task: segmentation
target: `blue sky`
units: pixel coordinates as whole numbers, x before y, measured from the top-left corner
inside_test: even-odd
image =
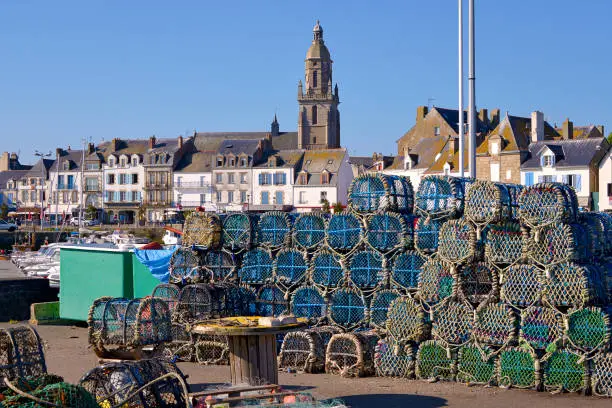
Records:
[[[172,137],[194,131],[265,131],[276,111],[283,131],[297,129],[297,81],[303,77],[304,59],[315,20],[320,18],[326,42],[334,60],[334,80],[340,87],[342,144],[353,154],[396,153],[396,140],[413,125],[416,108],[434,98],[432,105],[455,108],[457,103],[457,8],[455,0],[417,1],[209,1],[65,1],[1,0],[0,5],[0,151],[19,151],[24,161],[32,160],[34,150],[78,145],[84,136],[96,142],[118,138]],[[612,13],[612,2],[605,0],[574,1],[564,0],[515,0],[508,2],[476,0],[477,45],[476,68],[478,108],[498,108],[516,115],[528,115],[535,108],[543,111],[548,121],[560,124],[568,116],[576,125],[603,124],[611,131],[612,93],[609,18]]]

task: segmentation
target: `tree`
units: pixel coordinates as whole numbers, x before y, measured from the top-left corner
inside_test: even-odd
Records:
[[[96,219],[98,211],[96,207],[90,204],[86,209],[86,212],[85,212],[88,219]]]
[[[322,212],[328,214],[330,213],[330,204],[328,200],[327,199],[323,199],[321,200],[322,208]]]
[[[8,216],[9,207],[8,206],[6,203],[2,203],[2,205],[0,205],[0,218],[4,219],[5,218]]]
[[[338,213],[342,212],[344,208],[342,204],[339,202],[337,202],[333,204],[333,209],[334,213]]]
[[[611,144],[612,144],[612,132],[610,132],[607,137],[608,142]]]

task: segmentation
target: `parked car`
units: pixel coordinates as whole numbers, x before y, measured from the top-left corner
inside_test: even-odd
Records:
[[[82,222],[82,226],[91,226],[98,225],[99,221],[98,220],[88,219],[83,219]],[[70,219],[69,224],[69,225],[74,226],[79,226],[80,222],[78,217],[74,217]]]
[[[0,220],[0,230],[3,230],[11,232],[17,230],[18,228],[18,226],[16,224],[7,222],[3,220]]]

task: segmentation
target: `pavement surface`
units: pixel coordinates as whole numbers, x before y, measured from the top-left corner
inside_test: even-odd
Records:
[[[25,278],[24,274],[19,270],[19,268],[9,261],[0,261],[0,280],[7,279],[18,279]]]
[[[350,407],[379,408],[421,407],[425,408],[448,407],[476,408],[493,407],[529,407],[546,408],[587,407],[591,408],[612,407],[612,400],[567,393],[554,395],[546,392],[536,392],[531,390],[507,389],[477,386],[469,387],[462,384],[444,382],[428,383],[423,381],[372,377],[354,379],[322,374],[297,374],[279,373],[279,383],[288,388],[311,392],[319,398],[340,398]],[[96,366],[97,360],[93,352],[88,348],[87,329],[83,327],[67,326],[38,326],[37,329],[46,346],[46,358],[49,372],[63,376],[69,382],[76,383],[89,370]],[[217,387],[228,382],[230,375],[229,366],[203,366],[193,363],[179,363],[180,367],[187,376],[193,392],[210,387]],[[7,323],[0,323],[0,328],[11,326]]]

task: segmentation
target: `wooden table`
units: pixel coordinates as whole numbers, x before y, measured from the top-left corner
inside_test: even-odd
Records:
[[[210,334],[228,336],[231,377],[232,385],[246,384],[251,385],[278,384],[278,370],[276,340],[276,335],[305,327],[306,319],[299,318],[297,323],[272,327],[258,326],[258,317],[231,317],[229,318],[216,319],[198,323],[192,327],[191,332],[198,334]]]

